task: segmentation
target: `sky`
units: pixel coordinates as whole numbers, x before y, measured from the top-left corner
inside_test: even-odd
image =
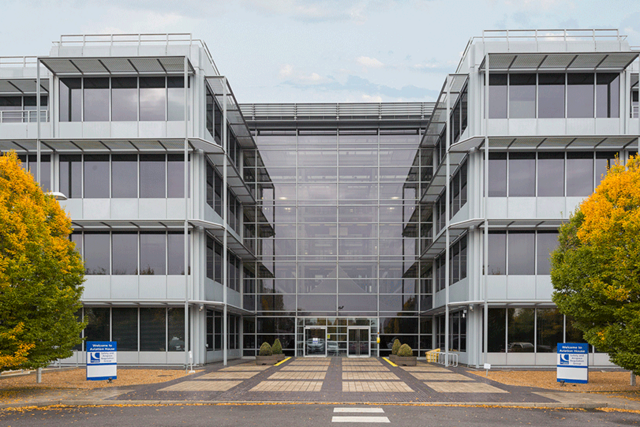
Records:
[[[239,103],[435,101],[447,73],[453,73],[469,38],[482,35],[482,30],[509,29],[615,28],[628,37],[631,46],[640,46],[640,0],[205,0],[0,0],[0,56],[48,55],[52,42],[64,34],[152,33],[186,32],[206,42],[220,72],[228,78]]]

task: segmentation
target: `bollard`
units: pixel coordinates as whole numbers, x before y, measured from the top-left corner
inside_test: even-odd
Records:
[[[632,386],[636,386],[636,376],[634,372],[631,372],[630,377],[630,385]]]
[[[42,368],[37,368],[36,375],[36,380],[39,385],[41,383],[42,375]]]

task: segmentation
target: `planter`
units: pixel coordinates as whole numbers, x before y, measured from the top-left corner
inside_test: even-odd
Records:
[[[256,365],[273,365],[279,361],[275,355],[270,355],[272,356],[256,356]]]
[[[392,362],[397,364],[397,360],[398,356],[396,355],[390,355],[388,359]]]
[[[276,358],[278,362],[283,360],[287,357],[283,354],[285,353],[280,353],[282,354],[275,354],[272,356]]]
[[[394,362],[395,363],[400,366],[417,366],[417,356],[401,357],[403,356],[396,356],[396,358]]]

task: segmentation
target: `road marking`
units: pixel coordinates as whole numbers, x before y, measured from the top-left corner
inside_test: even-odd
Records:
[[[278,366],[284,363],[290,359],[292,358],[290,357],[288,357],[283,360],[275,364],[274,366]]]
[[[395,367],[399,366],[387,358],[383,358],[383,360],[384,360],[390,364],[390,365]]]
[[[370,423],[368,424],[377,423],[390,423],[390,420],[386,417],[379,416],[379,417],[354,416],[353,416],[332,416],[332,423]]]
[[[334,413],[384,413],[384,412],[383,408],[378,408],[358,407],[348,407],[344,408],[334,408]]]

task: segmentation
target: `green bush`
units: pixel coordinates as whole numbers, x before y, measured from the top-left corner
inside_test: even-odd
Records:
[[[272,347],[271,346],[272,354],[277,355],[282,354],[282,347],[280,342],[279,339],[276,338]]]
[[[413,353],[411,347],[407,344],[403,344],[399,349],[397,355],[400,357],[409,357],[413,356]]]
[[[263,342],[263,343],[260,348],[259,353],[260,356],[271,356],[272,354],[272,349],[270,345],[266,342]]]
[[[397,339],[395,339],[393,343],[392,350],[392,355],[398,355],[398,350],[400,349],[401,345],[400,341]]]

